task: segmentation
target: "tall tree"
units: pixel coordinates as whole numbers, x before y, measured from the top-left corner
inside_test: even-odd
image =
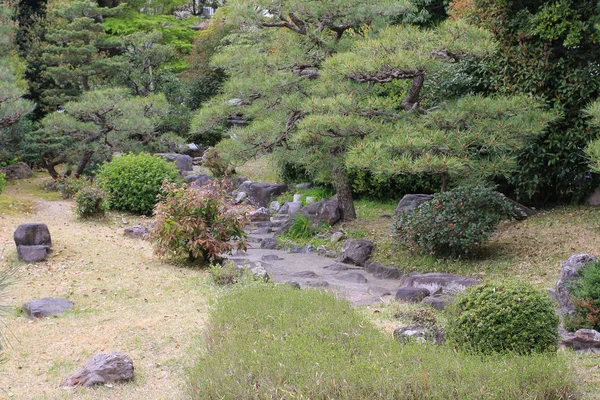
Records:
[[[211,101],[200,110],[193,125],[196,131],[208,131],[225,119],[243,125],[234,128],[232,135],[235,139],[220,145],[238,158],[243,159],[267,152],[279,152],[310,170],[317,176],[335,187],[344,220],[356,218],[347,171],[347,152],[367,138],[379,139],[398,120],[412,114],[426,113],[419,101],[426,75],[444,63],[453,63],[469,52],[482,54],[494,48],[487,32],[459,23],[445,23],[433,31],[412,26],[386,26],[387,17],[395,17],[411,9],[408,5],[397,2],[359,2],[350,1],[331,3],[291,1],[281,2],[281,8],[272,8],[269,2],[239,2],[232,3],[231,21],[242,28],[225,39],[227,44],[213,60],[231,76],[224,86],[224,93]],[[398,80],[407,82],[403,96],[397,99],[379,96],[380,85]]]
[[[67,164],[66,174],[70,175],[73,169],[76,176],[81,175],[94,157],[98,162],[108,160],[114,152],[141,151],[159,139],[155,129],[161,118],[168,108],[168,104],[162,95],[150,95],[146,97],[132,97],[126,88],[111,88],[85,92],[78,101],[72,101],[64,104],[63,110],[49,114],[41,121],[42,128],[36,133],[36,137],[31,140],[30,151],[37,153],[51,176],[56,179],[61,175],[55,170],[58,164]]]

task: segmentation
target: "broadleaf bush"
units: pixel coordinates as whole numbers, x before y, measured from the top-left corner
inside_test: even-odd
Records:
[[[449,342],[464,350],[482,354],[505,353],[529,354],[555,351],[558,343],[558,327],[559,319],[554,309],[555,304],[548,293],[526,282],[519,280],[505,280],[503,281],[492,281],[469,288],[455,300],[449,309],[450,316],[446,329]]]
[[[174,164],[158,156],[141,153],[139,154],[128,154],[117,157],[101,166],[97,175],[98,182],[108,195],[111,208],[143,214],[150,214],[157,202],[157,196],[160,192],[163,181],[176,182],[180,181],[179,172]]]
[[[100,216],[104,215],[105,211],[109,208],[105,193],[98,185],[89,184],[84,186],[75,194],[74,198],[76,206],[75,209],[77,215],[81,218],[86,218]]]
[[[395,231],[401,244],[413,250],[439,257],[458,257],[470,255],[491,237],[501,220],[512,218],[518,218],[520,214],[518,208],[505,197],[492,189],[484,186],[462,186],[450,191],[436,194],[433,199],[420,205],[415,210],[401,214],[394,226]]]
[[[220,261],[220,256],[235,248],[246,249],[246,234],[243,229],[246,221],[247,210],[234,205],[228,195],[225,186],[215,181],[209,184],[200,188],[191,187],[186,184],[180,185],[167,183],[163,184],[159,200],[154,210],[154,224],[150,231],[150,239],[153,243],[155,253],[161,257],[188,257],[191,261],[206,262]]]
[[[61,195],[65,199],[69,199],[74,198],[76,194],[86,183],[85,179],[66,176],[64,176],[59,178],[56,182],[56,188]]]
[[[570,293],[571,301],[574,306],[574,315],[567,317],[565,321],[565,326],[568,330],[589,329],[600,330],[600,262],[588,263],[578,271],[580,279],[572,282],[570,289]]]

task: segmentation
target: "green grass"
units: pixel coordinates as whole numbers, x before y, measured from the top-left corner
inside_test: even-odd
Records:
[[[547,355],[491,357],[468,356],[447,346],[402,345],[380,331],[349,304],[320,291],[307,290],[299,291],[284,285],[252,285],[235,288],[221,296],[212,310],[206,336],[208,348],[189,372],[188,385],[190,398],[215,399],[371,399],[567,399],[578,394],[566,357],[560,355]]]

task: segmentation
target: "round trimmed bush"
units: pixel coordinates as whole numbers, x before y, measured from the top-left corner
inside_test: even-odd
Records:
[[[179,181],[179,173],[174,163],[169,162],[158,156],[141,153],[139,154],[129,154],[114,158],[100,167],[97,178],[99,184],[109,196],[110,207],[114,209],[130,211],[143,214],[150,214],[157,202],[157,196],[160,192],[163,181],[174,182]]]
[[[521,354],[539,353],[556,350],[558,341],[558,327],[559,319],[554,310],[554,302],[546,291],[540,290],[528,283],[520,280],[505,280],[503,281],[492,281],[469,288],[457,298],[449,309],[450,315],[447,331],[448,341],[463,349],[484,354],[513,352]]]

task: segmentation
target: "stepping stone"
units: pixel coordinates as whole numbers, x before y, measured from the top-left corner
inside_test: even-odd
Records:
[[[41,318],[62,314],[67,311],[72,309],[74,303],[67,299],[63,298],[54,298],[49,297],[30,301],[23,305],[23,310],[30,319]]]
[[[134,368],[132,359],[124,353],[117,352],[106,354],[97,354],[84,365],[81,369],[70,376],[59,386],[64,387],[74,387],[81,386],[90,387],[100,384],[107,384],[124,381],[128,381],[134,379]]]
[[[134,226],[128,227],[124,229],[124,231],[123,235],[130,238],[137,239],[143,239],[149,236],[149,229],[141,225],[136,225]]]
[[[382,287],[369,287],[368,289],[368,293],[372,295],[377,297],[381,297],[389,295],[391,295],[391,291],[389,289]]]
[[[312,287],[328,287],[329,285],[330,284],[326,281],[318,280],[311,280],[306,282],[305,281],[305,286]]]
[[[337,277],[341,280],[356,283],[367,283],[367,279],[361,274],[356,272],[352,273],[350,273]]]
[[[341,263],[336,263],[323,267],[326,269],[328,269],[332,271],[344,271],[349,269],[349,266]]]
[[[403,275],[401,271],[395,267],[391,267],[380,265],[382,264],[367,261],[365,264],[365,270],[370,273],[372,273],[375,277],[385,279],[400,279]]]
[[[430,290],[423,288],[405,287],[401,288],[396,292],[395,299],[399,301],[417,303],[421,301],[426,297],[430,295]]]
[[[259,247],[263,249],[276,249],[277,247],[277,240],[274,238],[265,238],[261,240],[259,244]]]
[[[296,277],[309,278],[318,278],[321,276],[312,271],[299,271],[301,272],[294,273],[292,276]]]
[[[285,259],[280,257],[276,254],[269,254],[267,255],[263,255],[261,258],[262,261],[274,261],[283,260]]]

